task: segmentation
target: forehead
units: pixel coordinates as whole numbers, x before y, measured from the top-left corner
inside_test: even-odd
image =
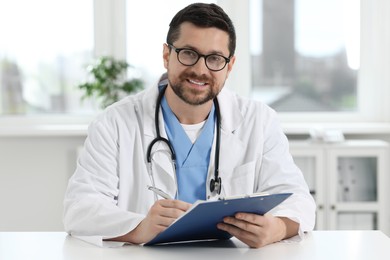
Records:
[[[211,27],[207,28],[199,27],[193,24],[188,22],[181,23],[179,38],[173,43],[179,47],[192,47],[200,51],[205,53],[214,52],[219,52],[228,55],[229,53],[229,37],[228,33],[222,30],[215,27]]]

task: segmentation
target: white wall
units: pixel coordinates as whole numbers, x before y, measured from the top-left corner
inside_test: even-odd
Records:
[[[85,137],[81,136],[65,137],[67,136],[50,136],[46,137],[42,136],[26,137],[21,136],[9,137],[0,136],[0,231],[63,231],[62,218],[62,204],[64,192],[67,184],[68,179],[73,173],[76,163],[76,159],[77,147],[83,144]]]

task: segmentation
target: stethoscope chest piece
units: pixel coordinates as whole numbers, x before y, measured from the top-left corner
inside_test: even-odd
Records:
[[[222,182],[220,177],[219,176],[217,180],[213,179],[211,179],[210,184],[210,191],[213,192],[215,191],[218,195],[219,194],[221,193]]]

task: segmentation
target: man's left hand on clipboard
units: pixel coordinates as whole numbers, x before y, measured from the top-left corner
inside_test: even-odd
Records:
[[[275,217],[270,214],[260,215],[248,213],[238,213],[233,217],[226,217],[223,219],[223,223],[218,224],[218,228],[229,233],[249,246],[254,248],[258,248],[273,243],[292,236],[289,234],[295,234],[298,230],[299,224],[287,218]]]

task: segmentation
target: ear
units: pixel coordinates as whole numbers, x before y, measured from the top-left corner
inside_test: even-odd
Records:
[[[170,49],[168,45],[164,43],[163,46],[163,58],[164,66],[167,70],[168,69],[169,57],[170,53]]]
[[[230,61],[227,65],[227,73],[226,78],[227,78],[231,71],[235,62],[236,58],[236,56],[232,56],[230,59]]]

